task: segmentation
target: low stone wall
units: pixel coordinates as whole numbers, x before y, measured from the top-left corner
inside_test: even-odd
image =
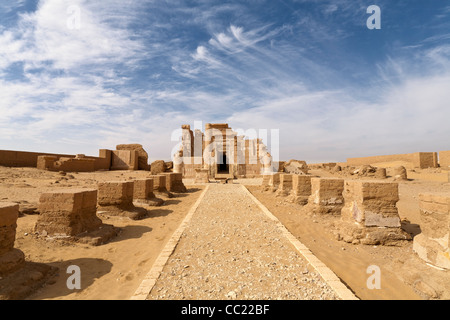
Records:
[[[11,167],[33,167],[45,170],[83,172],[88,171],[109,170],[111,165],[111,151],[103,149],[99,151],[99,157],[83,156],[85,162],[81,163],[77,161],[71,160],[77,158],[77,155],[70,155],[19,151],[14,151],[0,150],[0,166]],[[55,168],[57,161],[61,161],[60,168]]]
[[[370,165],[375,163],[390,162],[400,161],[409,162],[413,168],[434,168],[438,167],[437,154],[436,152],[417,152],[419,153],[404,154],[392,155],[378,156],[355,158],[351,158],[347,159],[347,165],[352,166]]]

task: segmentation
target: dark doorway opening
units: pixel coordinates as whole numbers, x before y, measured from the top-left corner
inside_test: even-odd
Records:
[[[222,154],[220,160],[222,160],[221,163],[218,164],[218,173],[229,173],[229,167],[226,154]]]

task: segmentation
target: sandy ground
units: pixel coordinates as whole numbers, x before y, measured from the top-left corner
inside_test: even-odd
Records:
[[[412,242],[402,247],[393,247],[352,245],[336,239],[336,217],[309,216],[301,213],[301,206],[287,202],[284,198],[276,197],[274,193],[261,192],[261,186],[248,186],[249,190],[302,242],[321,260],[341,278],[355,293],[360,299],[450,299],[450,273],[430,267],[415,254],[412,249]],[[428,170],[416,170],[423,180],[413,179],[399,183],[400,200],[397,204],[402,222],[403,229],[414,236],[420,233],[420,224],[418,194],[424,192],[450,192],[450,183],[434,182],[436,175]],[[369,290],[366,284],[368,277],[367,268],[372,265],[380,266],[381,272],[381,290]],[[312,175],[325,177],[343,177],[324,170],[311,170]],[[345,179],[360,179],[353,176],[346,176]],[[393,181],[389,177],[386,181]]]
[[[25,215],[18,219],[15,247],[23,251],[27,261],[42,263],[57,267],[59,271],[55,279],[49,284],[27,298],[36,300],[49,299],[105,300],[116,299],[130,299],[164,246],[201,193],[203,186],[187,186],[188,194],[177,194],[173,199],[167,199],[164,206],[150,210],[149,217],[142,220],[136,221],[124,218],[99,215],[103,222],[121,228],[120,234],[109,243],[97,247],[79,244],[64,245],[57,241],[48,241],[33,236],[33,228],[38,215]],[[37,205],[40,193],[61,188],[77,188],[82,187],[95,188],[97,181],[118,180],[148,176],[150,173],[121,171],[71,174],[75,178],[66,180],[59,174],[28,168],[9,169],[0,167],[0,200],[18,202],[30,206]],[[66,283],[68,278],[67,269],[71,264],[81,268],[81,290],[68,290]]]
[[[97,247],[78,244],[64,245],[57,241],[48,241],[35,237],[32,231],[38,215],[26,214],[19,218],[15,246],[25,253],[27,261],[47,264],[58,268],[59,272],[52,282],[31,295],[28,299],[129,299],[134,293],[171,236],[202,192],[204,185],[192,185],[186,181],[189,192],[167,200],[165,206],[151,210],[148,218],[138,221],[115,217],[100,216],[104,222],[121,228],[121,233],[110,243]],[[259,186],[261,178],[236,181],[243,184],[303,243],[309,247],[313,253],[329,267],[362,299],[450,299],[450,274],[428,266],[413,253],[411,243],[403,247],[389,247],[353,245],[337,240],[335,236],[333,218],[314,217],[301,215],[299,206],[287,202],[282,198],[276,198],[274,194],[262,193]],[[150,174],[145,172],[118,171],[90,173],[74,173],[63,176],[58,173],[46,172],[31,168],[0,168],[0,201],[20,203],[22,210],[36,208],[40,193],[61,188],[95,188],[98,181],[134,179],[144,177]],[[418,194],[422,192],[450,192],[450,183],[441,181],[447,172],[432,169],[409,171],[410,181],[400,182],[399,214],[404,221],[403,227],[414,236],[420,232]],[[382,290],[369,290],[365,284],[369,276],[366,272],[369,265],[378,265],[382,271]],[[67,290],[66,281],[69,276],[66,272],[69,265],[76,265],[81,268],[82,290]],[[311,170],[312,174],[319,176],[340,176],[324,170]]]

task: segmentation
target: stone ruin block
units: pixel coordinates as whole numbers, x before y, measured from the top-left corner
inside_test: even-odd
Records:
[[[24,253],[20,250],[14,247],[19,209],[19,205],[15,203],[0,203],[0,300],[20,300],[24,299],[37,289],[42,287],[58,270],[58,268],[44,264],[26,262]]]
[[[160,174],[166,176],[166,188],[169,192],[173,192],[182,193],[186,192],[187,190],[182,180],[182,173],[175,173],[171,172],[173,173],[162,173]]]
[[[394,180],[399,181],[404,181],[408,180],[407,175],[407,171],[405,167],[403,166],[398,166],[394,168],[393,167],[393,172],[392,174],[394,178]]]
[[[98,209],[108,215],[117,216],[123,216],[135,220],[143,218],[148,212],[144,209],[139,207],[135,207],[133,203],[134,197],[134,181],[117,181],[115,182],[100,182],[98,185]]]
[[[120,150],[135,151],[137,152],[138,160],[138,168],[136,169],[141,170],[150,171],[150,166],[148,163],[148,154],[145,150],[141,144],[122,144],[116,146],[116,150]]]
[[[164,200],[156,197],[153,191],[154,189],[154,179],[139,179],[134,181],[134,203],[140,205],[156,206],[160,206],[164,204]]]
[[[277,191],[278,187],[280,183],[280,173],[274,173],[272,174],[268,174],[263,176],[263,184],[263,191],[268,191],[273,192]],[[268,183],[266,184],[264,184],[264,183]]]
[[[276,192],[276,196],[281,197],[287,197],[290,193],[292,189],[292,179],[293,175],[291,174],[280,174],[280,182],[278,188]]]
[[[134,150],[114,150],[111,154],[111,165],[110,170],[138,170],[139,166],[139,158],[138,151]]]
[[[25,257],[22,251],[14,248],[15,239],[16,235],[17,221],[19,214],[19,205],[15,203],[0,203],[0,277],[20,269],[25,264]]]
[[[311,181],[312,177],[303,175],[293,175],[292,180],[292,190],[289,199],[290,202],[295,203],[302,205],[307,205],[308,199],[311,195],[311,190],[312,186]]]
[[[209,183],[209,171],[206,169],[195,169],[195,179],[194,183]]]
[[[344,199],[342,193],[344,189],[344,180],[336,178],[311,178],[311,195],[308,199],[308,206],[312,213],[317,214],[323,214],[340,215],[342,208],[344,204]]]
[[[368,245],[401,245],[412,239],[410,235],[402,230],[400,217],[396,205],[399,200],[398,187],[398,183],[367,181],[359,181],[351,180],[345,181],[344,194],[343,192],[345,204],[341,212],[343,240],[347,242],[367,244]]]
[[[427,193],[419,195],[420,207],[420,216],[421,222],[420,226],[422,233],[414,237],[413,249],[421,259],[435,266],[446,269],[450,269],[450,193]]]
[[[97,190],[72,190],[62,190],[41,194],[39,205],[39,210],[40,214],[35,226],[35,231],[42,235],[47,236],[71,240],[96,245],[104,243],[111,238],[116,235],[118,230],[112,226],[103,224],[100,218],[96,216],[97,208]]]
[[[158,196],[164,196],[169,198],[173,198],[173,194],[167,190],[166,183],[166,176],[161,174],[162,175],[152,175],[148,177],[152,179],[153,179],[154,187],[154,193]]]

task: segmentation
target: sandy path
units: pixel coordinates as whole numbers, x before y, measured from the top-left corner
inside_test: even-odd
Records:
[[[174,300],[188,299],[197,300],[256,299],[260,300],[283,299],[337,299],[334,292],[297,251],[276,226],[259,208],[240,185],[234,184],[224,185],[214,184],[209,188],[188,226],[183,233],[176,249],[169,259],[153,289],[147,298],[151,300],[161,299]]]

